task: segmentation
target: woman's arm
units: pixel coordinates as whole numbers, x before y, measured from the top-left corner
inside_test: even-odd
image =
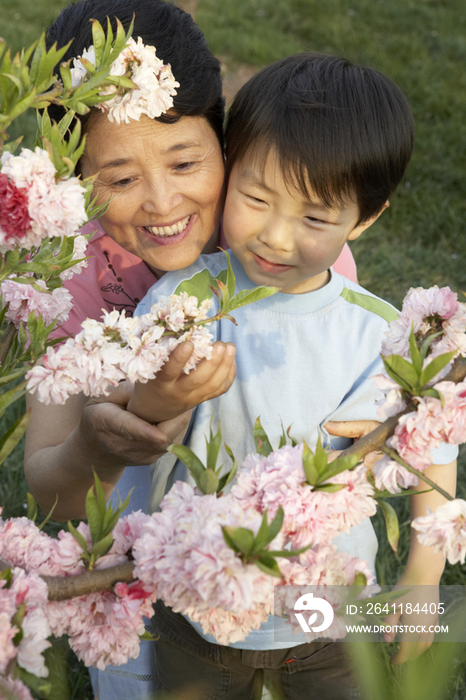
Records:
[[[70,398],[64,406],[46,406],[33,397],[28,395],[28,405],[32,410],[30,423],[26,434],[25,473],[31,492],[44,512],[48,512],[58,496],[58,503],[54,512],[54,519],[85,518],[85,499],[87,491],[94,483],[93,473],[94,469],[101,480],[108,498],[127,465],[153,464],[171,442],[182,440],[189,421],[189,413],[155,426],[147,423],[125,409],[132,393],[132,384],[124,383],[118,387],[104,400],[89,400],[82,394]]]

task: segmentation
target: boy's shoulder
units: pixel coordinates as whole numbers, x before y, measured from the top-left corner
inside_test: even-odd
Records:
[[[226,277],[227,259],[224,251],[212,254],[202,255],[191,265],[182,269],[165,273],[148,291],[144,298],[138,306],[136,315],[141,315],[147,312],[153,304],[161,298],[174,294],[185,292],[191,296],[195,296],[201,301],[212,296],[211,286],[216,278]]]
[[[368,318],[373,315],[381,318],[388,323],[398,318],[399,312],[394,306],[357,284],[341,276],[339,276],[343,282],[343,287],[340,293],[340,297],[358,313]]]

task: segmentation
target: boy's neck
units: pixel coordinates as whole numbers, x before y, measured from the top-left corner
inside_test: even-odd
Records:
[[[330,282],[331,275],[329,270],[326,270],[317,275],[299,282],[288,289],[282,289],[281,292],[288,294],[302,294],[311,292],[322,288]]]

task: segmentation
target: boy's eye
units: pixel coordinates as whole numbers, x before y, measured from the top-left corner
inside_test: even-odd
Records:
[[[266,203],[265,202],[265,201],[259,198],[252,195],[246,195],[247,197],[255,202],[262,204]]]
[[[325,224],[326,222],[321,219],[314,217],[308,216],[307,215],[306,220],[312,223]]]

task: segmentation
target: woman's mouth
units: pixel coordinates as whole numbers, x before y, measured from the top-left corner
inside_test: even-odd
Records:
[[[158,226],[147,226],[141,227],[144,231],[154,237],[160,245],[167,245],[177,243],[185,237],[190,232],[195,219],[194,215],[191,214],[170,225]]]

